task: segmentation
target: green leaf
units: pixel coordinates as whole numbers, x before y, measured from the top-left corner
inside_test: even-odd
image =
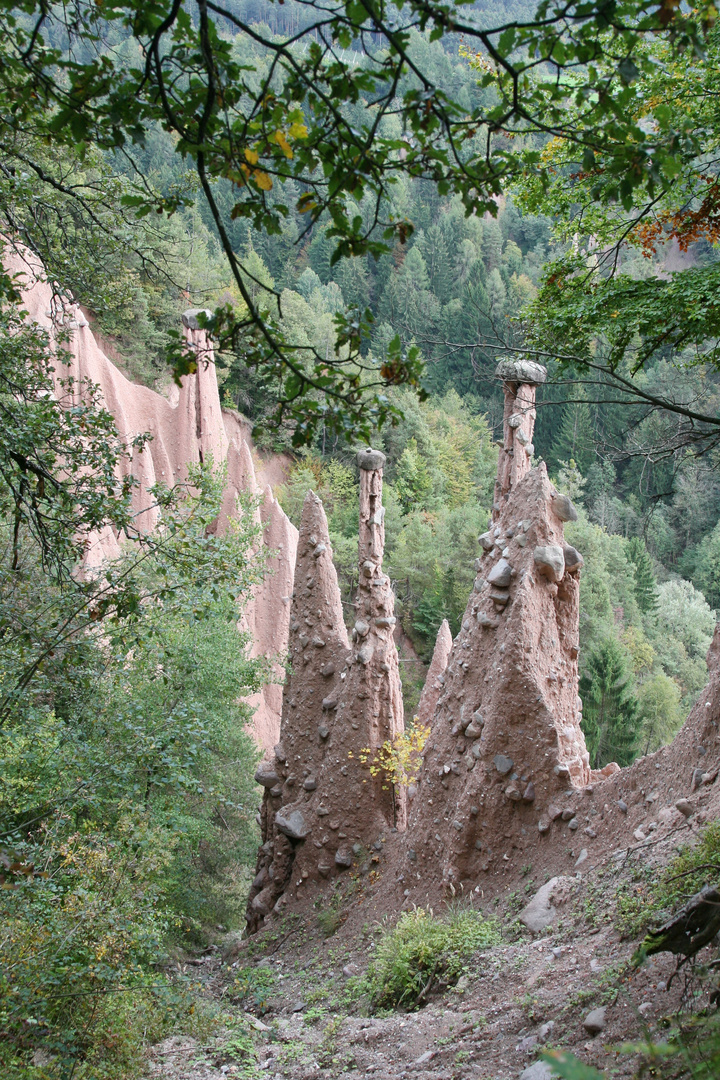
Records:
[[[604,1074],[593,1067],[586,1065],[569,1052],[558,1050],[544,1051],[540,1056],[540,1059],[550,1065],[554,1074],[565,1080],[605,1080]]]
[[[503,55],[507,57],[512,50],[516,42],[517,32],[515,28],[510,27],[501,34],[498,44],[498,51]]]

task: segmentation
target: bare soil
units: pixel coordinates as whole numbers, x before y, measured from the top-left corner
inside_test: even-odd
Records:
[[[225,1076],[273,1078],[279,1080],[343,1077],[354,1080],[371,1075],[396,1080],[422,1075],[429,1080],[513,1080],[538,1059],[542,1048],[562,1047],[615,1078],[633,1078],[644,1061],[643,1053],[622,1051],[623,1044],[662,1040],[674,1015],[688,1005],[697,985],[682,971],[674,977],[677,959],[665,953],[634,969],[630,962],[639,942],[620,936],[617,900],[642,886],[700,826],[691,819],[600,858],[586,873],[565,868],[575,882],[555,924],[540,936],[529,933],[516,916],[549,875],[527,872],[492,896],[475,896],[475,906],[501,923],[504,942],[473,957],[458,984],[433,994],[425,1008],[372,1015],[359,987],[376,939],[400,914],[387,910],[382,870],[393,863],[393,838],[346,882],[333,901],[327,896],[308,897],[306,907],[249,939],[227,935],[206,956],[193,960],[186,971],[199,977],[205,996],[223,1004],[234,1023],[205,1043],[175,1037],[152,1049],[148,1056],[148,1076],[165,1080],[213,1080]],[[589,1010],[606,1006],[606,1030],[592,1038],[582,1026]],[[251,1053],[237,1049],[237,1024],[252,1042]],[[239,990],[258,983],[259,993],[240,994]],[[693,998],[693,1011],[703,1006],[702,999]]]

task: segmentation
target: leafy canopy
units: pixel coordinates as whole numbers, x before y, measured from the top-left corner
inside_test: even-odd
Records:
[[[239,314],[231,305],[219,306],[208,324],[222,345],[238,350],[278,391],[277,422],[287,416],[294,422],[296,443],[310,442],[320,425],[334,433],[367,432],[398,414],[385,389],[400,382],[419,388],[422,369],[417,349],[392,340],[381,363],[363,359],[371,319],[359,309],[337,318],[335,353],[298,356],[296,344],[251,289],[252,279],[230,240],[229,223],[240,218],[268,234],[278,234],[293,205],[308,223],[297,242],[302,244],[322,218],[335,247],[330,260],[367,254],[378,257],[410,235],[413,223],[389,212],[388,192],[404,176],[430,181],[441,195],[458,194],[467,214],[497,213],[495,198],[511,180],[530,169],[545,183],[551,168],[538,147],[550,137],[568,141],[589,170],[602,155],[606,179],[600,197],[628,204],[641,192],[651,198],[701,146],[701,133],[688,123],[678,132],[665,112],[649,125],[634,111],[636,79],[654,66],[646,44],[659,36],[694,56],[715,9],[705,5],[689,14],[669,0],[580,0],[542,0],[534,17],[486,28],[462,0],[335,0],[305,4],[304,18],[279,34],[250,22],[233,0],[80,0],[70,8],[48,6],[43,0],[3,1],[0,5],[0,148],[13,163],[17,140],[24,139],[22,169],[53,185],[31,145],[70,146],[81,155],[95,148],[129,160],[158,126],[171,134],[175,151],[195,174],[244,305]],[[429,77],[409,43],[417,28],[434,41],[448,34],[462,34],[480,72],[484,103],[467,110]],[[184,183],[154,191],[139,168],[122,201],[138,215],[173,213],[193,197]],[[174,354],[175,373],[192,370],[194,361],[177,341]]]
[[[589,141],[555,133],[542,148],[540,169],[526,172],[516,189],[523,208],[553,215],[560,254],[546,268],[541,288],[529,308],[531,333],[526,344],[559,361],[560,369],[585,379],[596,397],[609,402],[642,405],[635,415],[638,423],[659,410],[676,417],[676,427],[652,442],[654,455],[672,455],[678,448],[692,444],[704,452],[718,445],[720,422],[711,390],[690,391],[688,370],[714,374],[720,367],[720,308],[718,304],[718,265],[712,249],[720,236],[720,187],[717,179],[720,120],[717,109],[719,32],[713,25],[700,48],[678,50],[672,40],[643,39],[623,70],[626,84],[614,103],[626,109],[624,148],[612,139]],[[567,99],[569,128],[584,128],[587,110],[579,95]],[[671,366],[662,381],[652,377],[652,371],[662,361]],[[599,61],[598,72],[610,73],[606,56]]]

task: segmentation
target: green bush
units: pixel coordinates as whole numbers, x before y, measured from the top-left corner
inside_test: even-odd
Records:
[[[618,929],[628,937],[637,937],[650,927],[661,922],[707,883],[720,883],[720,820],[716,820],[705,828],[694,844],[684,846],[661,874],[645,872],[628,891],[624,889],[618,898]]]
[[[208,531],[222,499],[223,477],[208,466],[191,474],[196,490],[158,491],[164,514],[156,531],[88,582],[64,571],[73,554],[71,539],[53,549],[66,554],[54,574],[28,525],[17,530],[15,563],[12,546],[0,543],[0,627],[4,644],[0,667],[0,1074],[10,1080],[128,1080],[141,1071],[143,1047],[171,1030],[185,1029],[194,1009],[192,988],[162,973],[170,947],[205,941],[208,926],[241,924],[250,865],[257,847],[254,770],[258,752],[245,726],[252,712],[242,699],[258,690],[266,668],[248,655],[249,639],[236,628],[243,604],[235,601],[258,581],[263,568],[251,551],[258,535],[249,512],[221,538]],[[14,533],[1,515],[3,492],[0,484],[0,542]]]
[[[464,971],[468,960],[476,952],[498,943],[501,939],[497,922],[486,919],[470,906],[450,910],[444,918],[435,917],[432,912],[419,908],[402,915],[395,927],[384,935],[377,945],[366,978],[366,990],[374,1009],[402,1007],[409,1010],[419,1008],[432,991],[453,985]]]
[[[696,1015],[680,1025],[670,1042],[670,1047],[677,1051],[664,1062],[662,1069],[658,1070],[659,1074],[668,1080],[687,1076],[691,1080],[715,1080],[720,1074],[720,1017],[716,1014],[709,1015]]]

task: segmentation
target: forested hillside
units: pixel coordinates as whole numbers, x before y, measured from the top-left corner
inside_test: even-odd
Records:
[[[222,404],[249,419],[262,452],[287,454],[289,473],[276,495],[296,526],[309,489],[323,499],[348,624],[357,583],[358,485],[354,454],[368,440],[385,453],[385,558],[402,632],[426,665],[443,618],[456,636],[476,574],[478,539],[491,516],[503,407],[498,358],[530,355],[549,367],[539,390],[533,456],[580,511],[565,535],[585,558],[580,590],[580,684],[585,738],[593,767],[630,762],[671,742],[707,681],[706,657],[720,606],[720,477],[717,446],[720,195],[715,161],[718,39],[712,11],[690,15],[673,4],[625,6],[610,30],[594,5],[570,18],[525,0],[482,0],[452,9],[420,2],[395,8],[231,0],[224,8],[99,4],[58,19],[30,0],[1,6],[0,234],[39,256],[61,302],[81,304],[106,352],[132,380],[163,391],[198,367],[180,335],[180,314],[192,306],[214,338]],[[207,461],[182,484],[154,490],[161,526],[147,536],[129,514],[131,482],[118,480],[121,462],[142,450],[144,432],[119,433],[89,386],[84,403],[52,389],[57,343],[23,320],[16,285],[3,274],[0,352],[0,635],[0,884],[0,1067],[17,1080],[114,1078],[142,1076],[141,1049],[178,1026],[202,1032],[228,1020],[222,1009],[199,1012],[190,979],[174,980],[175,958],[240,928],[258,840],[249,696],[271,676],[237,626],[264,567],[251,499],[225,536],[214,530],[222,499],[223,468]],[[94,577],[81,569],[90,535],[105,527],[126,543],[121,561]],[[406,721],[417,705],[424,665],[410,663],[405,682]],[[521,57],[536,58],[517,83],[529,104],[519,108],[512,86]]]
[[[405,350],[416,347],[426,366],[422,381],[430,397],[424,406],[404,392],[391,392],[405,419],[378,438],[389,457],[389,557],[407,633],[426,658],[444,616],[455,633],[474,574],[474,543],[490,509],[502,396],[492,374],[499,354],[526,341],[526,309],[535,298],[547,263],[569,250],[566,220],[523,208],[538,201],[523,185],[498,198],[496,215],[466,215],[459,198],[442,198],[430,182],[402,178],[391,188],[392,213],[415,223],[413,237],[377,258],[371,255],[331,262],[335,243],[323,219],[310,228],[297,210],[290,213],[277,233],[266,235],[240,219],[229,232],[260,306],[266,305],[297,346],[326,355],[334,351],[336,313],[368,309],[374,318],[363,351],[381,364],[396,336]],[[712,456],[680,444],[660,413],[643,416],[637,406],[586,376],[564,368],[541,394],[535,452],[584,508],[588,526],[578,537],[595,551],[583,584],[583,659],[588,665],[608,664],[607,641],[613,642],[613,663],[636,699],[648,733],[633,748],[654,747],[674,733],[704,683],[704,657],[714,624],[711,611],[720,600],[720,489]],[[135,224],[137,248],[155,264],[145,266],[124,247],[102,250],[102,261],[67,243],[67,222],[42,237],[51,258],[112,340],[129,375],[154,385],[168,380],[166,352],[184,301],[171,281],[184,279],[188,302],[211,307],[225,302],[242,307],[242,300],[229,278],[207,207],[199,198],[162,226]],[[329,509],[338,565],[349,601],[353,588],[355,528],[351,458],[355,443],[320,431],[312,448],[301,454],[282,500],[296,524],[307,486],[319,487]],[[220,358],[223,402],[252,419],[269,448],[289,449],[292,428],[262,436],[262,423],[276,404],[272,389],[236,355]],[[413,31],[412,49],[437,84],[450,87],[469,108],[482,94],[465,45],[451,38],[432,44]],[[716,375],[692,365],[679,371],[666,351],[644,368],[643,385],[689,400],[714,400]],[[655,265],[714,265],[715,249],[702,237],[683,253],[673,242],[650,259],[636,245],[623,248],[623,270],[642,279]],[[188,181],[165,133],[157,130],[140,156],[144,173],[160,190],[169,191]],[[109,213],[120,215],[124,176],[116,161],[78,179],[93,186],[111,168],[117,189]],[[262,70],[263,52],[243,37],[232,39],[239,58]],[[221,185],[216,198],[230,207],[232,189]],[[373,202],[368,196],[358,209],[369,218]],[[299,20],[292,3],[279,19]],[[93,251],[98,237],[82,234]],[[153,267],[166,270],[165,284]]]

